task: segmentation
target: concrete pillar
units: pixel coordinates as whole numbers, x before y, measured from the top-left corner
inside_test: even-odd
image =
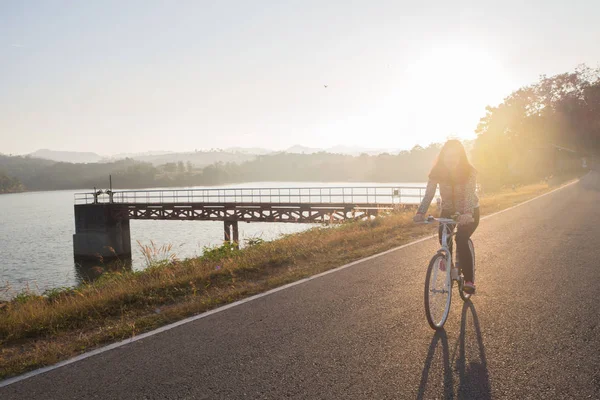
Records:
[[[231,240],[231,225],[230,221],[224,221],[224,241],[226,242],[230,242]]]
[[[238,223],[237,221],[233,221],[232,223],[233,237],[233,242],[236,248],[239,248],[239,236]]]
[[[88,204],[84,205],[75,205],[75,233],[73,237],[74,251],[75,258],[99,258],[112,259],[116,258],[125,259],[131,258],[131,250],[130,227],[127,208],[120,205],[108,204]]]
[[[239,247],[239,236],[238,221],[224,221],[224,241],[235,244],[236,247]]]

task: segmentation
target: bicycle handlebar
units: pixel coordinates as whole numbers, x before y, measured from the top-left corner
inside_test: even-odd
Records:
[[[442,224],[458,224],[458,217],[460,214],[456,213],[453,217],[455,218],[436,218],[432,216],[427,217],[424,221],[419,224],[430,224],[436,221]]]
[[[447,224],[456,224],[459,222],[454,219],[448,218],[433,218],[431,219],[440,223]]]

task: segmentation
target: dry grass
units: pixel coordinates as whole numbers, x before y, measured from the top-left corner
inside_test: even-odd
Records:
[[[51,292],[44,296],[22,294],[12,301],[0,306],[0,379],[65,359],[103,344],[120,340],[235,300],[285,284],[394,247],[431,233],[431,227],[411,224],[412,213],[402,212],[368,221],[347,223],[331,229],[317,228],[270,242],[265,242],[240,250],[225,246],[205,253],[204,257],[177,261],[164,249],[145,248],[149,268],[142,272],[109,272],[95,282],[75,288]],[[503,209],[547,191],[548,185],[538,184],[502,192],[481,198],[483,215]],[[159,261],[154,260],[152,254],[161,256]]]

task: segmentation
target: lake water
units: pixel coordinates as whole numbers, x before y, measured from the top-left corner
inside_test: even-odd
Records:
[[[78,285],[81,281],[81,269],[76,268],[73,258],[74,210],[74,194],[82,190],[72,191],[35,192],[0,195],[0,299],[5,299],[25,288],[40,292],[50,288]],[[133,255],[133,269],[140,269],[144,266],[142,253],[136,242],[149,246],[151,240],[158,246],[171,244],[173,253],[179,258],[186,258],[201,255],[204,247],[222,244],[223,222],[209,221],[165,221],[131,220],[131,235]],[[239,223],[240,242],[258,237],[264,240],[274,240],[282,235],[298,232],[315,227],[315,224],[274,223],[253,223]],[[404,186],[421,187],[425,184],[389,183],[380,184],[374,183],[284,183],[262,182],[239,185],[233,185],[227,187],[279,187]]]

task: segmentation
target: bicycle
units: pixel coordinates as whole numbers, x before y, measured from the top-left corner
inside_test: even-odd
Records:
[[[453,259],[455,258],[449,249],[449,243],[455,235],[458,215],[455,215],[453,219],[428,217],[424,223],[427,224],[437,220],[442,226],[442,246],[430,261],[425,282],[424,298],[426,318],[429,324],[433,329],[438,330],[442,329],[448,317],[451,303],[453,281],[457,282],[460,296],[465,302],[470,300],[472,294],[464,292],[464,277],[461,270],[455,266]],[[468,242],[473,259],[473,278],[475,275],[475,255],[473,243],[470,238]]]

